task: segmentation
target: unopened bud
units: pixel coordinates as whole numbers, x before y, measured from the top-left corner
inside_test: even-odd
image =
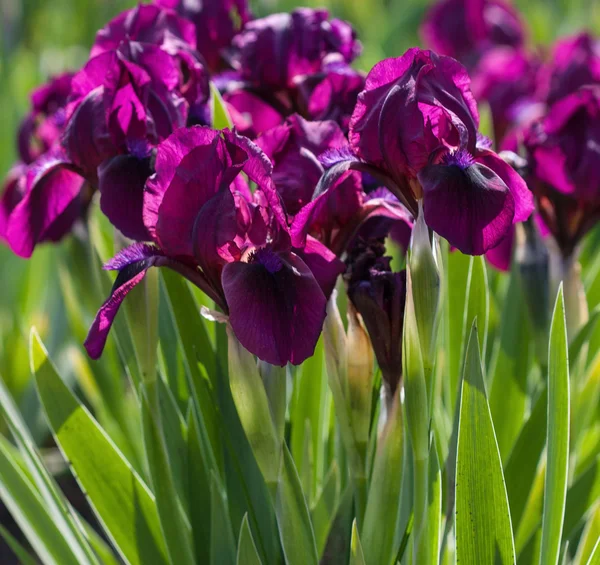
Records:
[[[426,370],[432,370],[439,315],[439,311],[441,284],[439,271],[432,247],[429,232],[423,217],[422,203],[419,201],[419,215],[414,225],[409,260],[409,266],[413,288],[414,306],[424,366]]]

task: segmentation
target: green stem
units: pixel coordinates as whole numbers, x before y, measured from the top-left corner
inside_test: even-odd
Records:
[[[428,459],[418,459],[415,457],[413,461],[413,511],[414,515],[413,530],[413,565],[427,565],[429,550],[427,546],[427,537],[426,533],[427,525],[428,487],[429,470]]]

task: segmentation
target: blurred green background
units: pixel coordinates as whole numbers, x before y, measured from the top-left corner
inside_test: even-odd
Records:
[[[0,177],[4,177],[15,158],[15,131],[29,104],[29,92],[49,75],[68,69],[76,69],[85,62],[89,48],[98,29],[119,12],[134,5],[131,0],[0,0],[0,117]],[[36,397],[29,385],[29,371],[26,349],[30,325],[36,325],[52,354],[63,355],[74,338],[67,322],[58,266],[64,263],[65,254],[59,248],[48,245],[39,247],[31,261],[17,259],[0,243],[0,372],[30,420],[39,419],[39,411],[35,409]],[[406,48],[419,43],[418,29],[429,2],[420,0],[308,0],[304,5],[328,7],[334,15],[351,21],[357,29],[364,46],[364,54],[356,64],[365,71],[383,57],[400,55]],[[518,4],[529,25],[531,45],[547,45],[556,37],[586,27],[597,32],[600,28],[600,3],[596,0],[519,0]],[[262,15],[276,11],[289,10],[298,5],[297,0],[256,0],[251,3],[255,14]],[[43,430],[43,424],[38,422],[38,429]]]

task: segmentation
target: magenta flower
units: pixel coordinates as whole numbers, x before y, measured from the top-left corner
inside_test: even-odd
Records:
[[[153,149],[176,129],[185,125],[191,109],[208,101],[208,79],[198,54],[194,51],[195,37],[191,24],[171,11],[152,6],[141,5],[119,16],[99,32],[89,62],[72,80],[73,91],[68,110],[69,117],[63,141],[68,154],[72,161],[101,193],[100,206],[112,223],[126,236],[138,240],[147,240],[149,236],[142,219],[143,187],[151,171],[151,160]]]
[[[208,97],[208,74],[196,49],[196,32],[194,24],[171,10],[161,8],[155,5],[146,5],[140,4],[136,8],[123,12],[98,32],[90,54],[92,58],[105,52],[117,50],[123,41],[135,42],[159,47],[177,60],[182,75],[177,89],[191,107],[206,104]]]
[[[481,53],[490,47],[503,45],[513,47],[522,47],[525,35],[524,25],[517,11],[508,3],[501,0],[440,0],[430,9],[421,28],[421,35],[426,46],[440,53],[460,60],[469,66],[475,63]]]
[[[21,124],[18,134],[18,147],[20,160],[25,164],[29,164],[42,155],[51,148],[59,141],[65,122],[65,107],[71,91],[71,85],[72,73],[64,73],[51,79],[45,84],[34,90],[31,96],[31,104],[32,108]]]
[[[342,255],[356,234],[367,230],[380,232],[383,237],[398,223],[402,225],[395,231],[404,241],[406,233],[412,229],[412,219],[409,213],[387,189],[376,190],[369,194],[365,193],[361,175],[355,172],[348,172],[340,177],[329,190],[321,195],[314,192],[324,171],[318,157],[326,152],[341,153],[347,150],[347,141],[340,127],[334,121],[310,122],[294,114],[284,124],[263,133],[256,141],[273,163],[273,180],[287,212],[292,219],[291,234],[293,245],[302,249],[306,244],[307,238],[312,237],[323,243],[338,256]]]
[[[549,61],[541,69],[539,80],[538,97],[548,104],[552,104],[564,97],[574,92],[582,86],[600,83],[600,40],[584,32],[573,36],[565,38],[556,42]]]
[[[539,63],[536,58],[530,55],[523,50],[502,46],[490,50],[482,55],[472,73],[472,90],[476,100],[488,102],[492,115],[496,146],[500,146],[503,138],[510,127],[524,118],[523,108],[526,103],[533,104],[535,91],[537,86],[536,78],[539,67]]]
[[[174,9],[178,14],[191,21],[195,26],[198,50],[207,63],[210,71],[219,71],[223,64],[222,53],[230,44],[233,38],[251,18],[251,14],[247,0],[155,0],[155,4],[165,8]]]
[[[298,80],[307,75],[321,71],[325,57],[339,56],[348,64],[361,52],[361,47],[351,26],[345,22],[338,20],[330,20],[327,10],[315,10],[307,8],[299,8],[290,13],[274,14],[248,23],[240,34],[234,38],[231,60],[233,67],[240,72],[242,78],[252,84],[267,88],[282,89],[295,87]]]
[[[414,48],[398,59],[386,59],[375,66],[367,77],[365,90],[361,93],[350,124],[350,143],[353,153],[328,156],[328,171],[321,179],[319,191],[324,192],[343,174],[350,169],[365,170],[383,182],[416,216],[417,200],[422,199],[426,223],[435,231],[464,253],[479,255],[496,246],[515,222],[525,220],[533,211],[533,199],[523,180],[477,137],[478,115],[475,101],[470,91],[469,78],[464,67],[452,59]]]
[[[323,170],[317,157],[329,149],[341,148],[347,145],[347,140],[338,125],[334,121],[309,122],[297,115],[292,115],[284,124],[267,131],[257,138],[256,143],[274,163],[273,180],[283,200],[286,211],[294,216],[302,207],[310,202]]]
[[[0,203],[0,234],[7,242],[14,253],[22,257],[30,257],[36,244],[48,241],[56,242],[70,231],[73,225],[83,214],[90,202],[85,190],[85,180],[68,160],[60,148],[56,147],[44,154],[27,167],[17,166],[7,183]]]
[[[253,137],[281,123],[285,117],[297,113],[308,119],[333,119],[346,130],[350,115],[363,82],[362,75],[347,66],[360,52],[360,45],[351,26],[340,20],[328,20],[328,11],[304,8],[288,13],[276,14],[250,22],[234,39],[228,58],[235,71],[227,71],[216,77],[215,82],[228,105],[234,125],[243,134]]]
[[[536,197],[538,208],[543,220],[565,256],[570,255],[581,238],[595,223],[600,217],[600,135],[600,86],[583,87],[552,105],[544,118],[532,124],[524,134],[524,144],[527,151],[531,172],[529,182]]]
[[[22,257],[30,257],[36,245],[46,241],[58,241],[68,232],[85,211],[89,203],[89,194],[84,190],[85,180],[64,153],[59,144],[65,122],[65,106],[70,91],[72,74],[66,73],[52,79],[34,91],[31,97],[32,110],[24,120],[19,131],[18,144],[21,161],[13,167],[5,180],[0,201],[0,238],[6,241],[14,253]]]
[[[165,266],[176,270],[198,286],[228,315],[231,326],[242,345],[262,359],[273,364],[300,363],[313,353],[323,324],[327,296],[344,266],[328,249],[315,240],[311,240],[301,249],[292,248],[285,212],[273,184],[271,163],[263,152],[249,140],[227,130],[219,132],[202,126],[177,131],[159,145],[156,160],[156,172],[148,182],[144,200],[144,222],[154,245],[137,244],[118,255],[106,268],[120,270],[111,296],[99,311],[85,344],[91,357],[96,358],[101,354],[111,324],[125,295],[142,280],[148,267]],[[252,194],[242,172],[258,187]]]
[[[299,87],[306,107],[304,112],[313,120],[332,120],[337,122],[347,133],[351,116],[357,101],[358,95],[364,88],[365,78],[362,73],[353,69],[345,63],[333,62],[324,66],[323,71],[307,77],[299,83]]]

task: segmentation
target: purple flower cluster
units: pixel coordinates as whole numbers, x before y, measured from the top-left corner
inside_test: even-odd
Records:
[[[547,55],[540,49],[529,49],[525,43],[525,28],[517,13],[506,3],[475,0],[444,0],[431,9],[422,28],[422,35],[427,44],[445,54],[455,56],[465,64],[471,72],[473,92],[478,100],[486,101],[491,109],[496,147],[521,155],[527,162],[525,177],[535,199],[538,218],[543,232],[552,236],[564,257],[569,257],[575,250],[582,237],[600,218],[600,154],[598,150],[600,139],[599,94],[600,84],[600,40],[586,31],[558,40]],[[509,268],[513,236],[512,232],[489,258],[497,267]]]
[[[328,300],[340,274],[345,273],[349,296],[371,333],[382,333],[376,353],[391,388],[397,383],[405,286],[403,274],[392,273],[383,243],[388,236],[405,249],[409,246],[413,220],[420,208],[429,227],[465,253],[482,255],[502,243],[515,222],[526,220],[533,210],[533,197],[522,178],[490,148],[490,142],[478,132],[479,116],[466,68],[453,58],[416,48],[376,64],[366,77],[349,66],[361,51],[353,27],[322,10],[304,9],[254,20],[244,1],[158,0],[123,13],[98,32],[87,63],[77,74],[60,76],[33,94],[32,108],[19,133],[20,162],[9,173],[0,205],[0,234],[18,255],[29,256],[38,242],[59,240],[83,217],[97,192],[101,211],[132,243],[105,266],[119,272],[110,296],[97,313],[85,344],[90,357],[99,358],[121,303],[152,266],[171,268],[202,290],[226,316],[239,342],[260,358],[275,365],[298,364],[312,354],[323,325]],[[496,42],[510,48],[523,42],[515,13],[494,2],[478,17],[470,7],[459,19],[483,22],[486,33],[467,38],[455,55]],[[210,80],[221,93],[234,127],[218,131],[211,127]],[[444,29],[438,44],[447,46],[452,29]],[[589,93],[581,107],[595,104]],[[556,89],[549,77],[547,90]]]

